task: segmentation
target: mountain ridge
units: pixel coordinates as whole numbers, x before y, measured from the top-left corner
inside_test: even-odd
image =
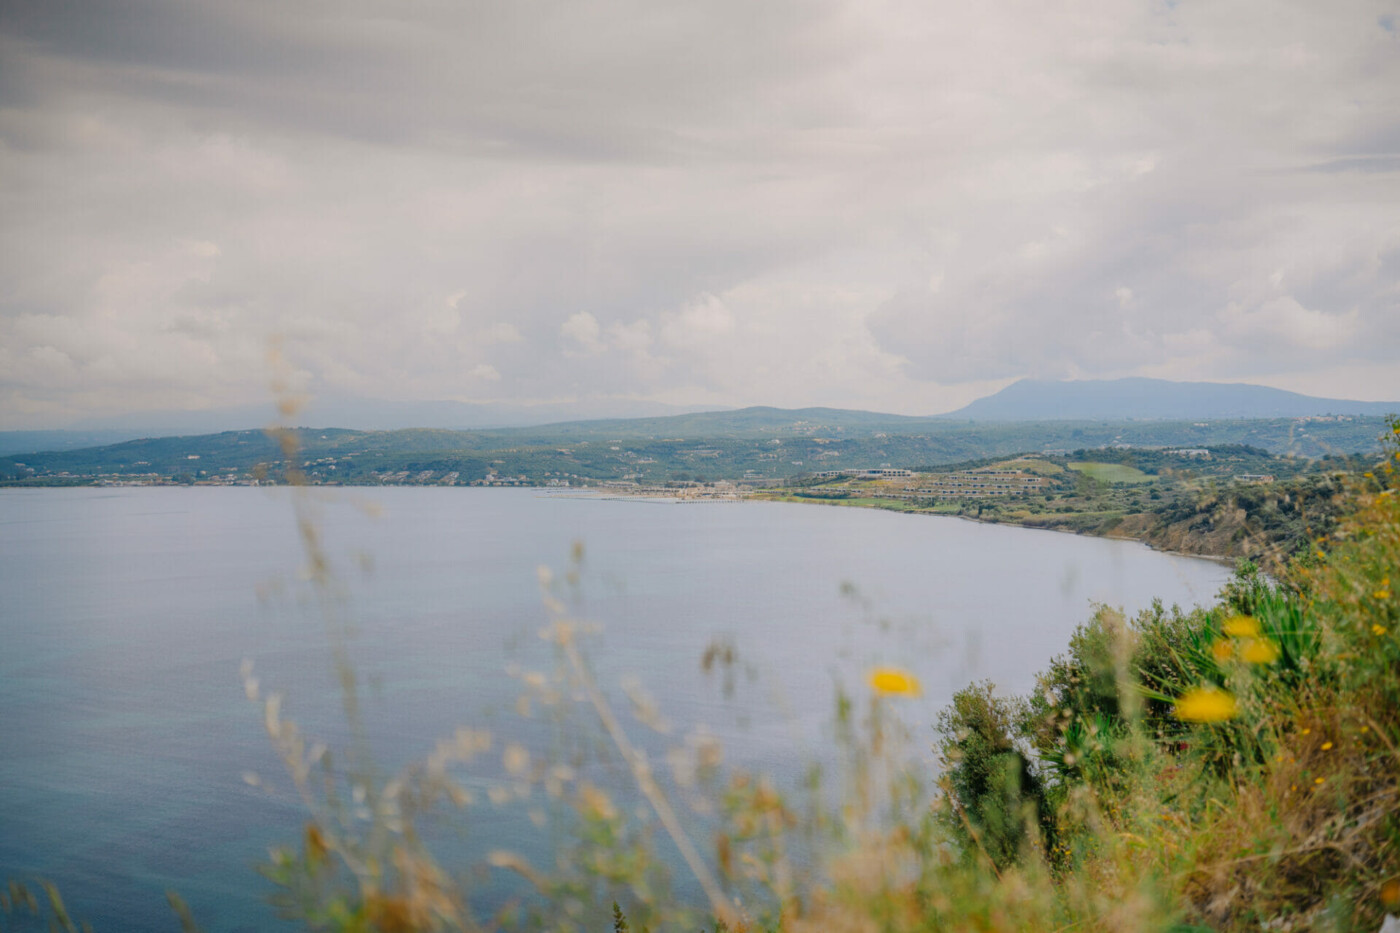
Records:
[[[1093,420],[1154,420],[1175,421],[1304,417],[1335,415],[1380,416],[1400,412],[1400,402],[1370,402],[1315,397],[1280,389],[1245,383],[1187,382],[1133,377],[1110,380],[1045,380],[1023,379],[939,418],[982,421]]]

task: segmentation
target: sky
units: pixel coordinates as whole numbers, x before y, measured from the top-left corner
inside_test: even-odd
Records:
[[[299,388],[327,397],[577,404],[585,412],[629,399],[691,406],[824,405],[913,414],[945,412],[1020,378],[1151,377],[1257,383],[1334,398],[1400,400],[1400,2],[1334,1],[920,0],[598,0],[238,0],[0,0],[0,429],[51,427],[132,412],[245,405],[271,398],[270,346],[280,346]]]

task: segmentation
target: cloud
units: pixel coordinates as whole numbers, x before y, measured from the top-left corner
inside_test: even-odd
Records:
[[[493,382],[500,380],[501,376],[498,370],[492,365],[483,363],[476,366],[470,371],[471,376],[480,380]]]
[[[688,303],[680,310],[667,315],[661,329],[663,340],[670,346],[680,348],[692,347],[699,343],[707,343],[729,339],[735,335],[736,327],[735,318],[721,300],[712,294],[705,294]]]
[[[1265,344],[1276,342],[1313,351],[1324,351],[1349,344],[1357,333],[1360,316],[1357,308],[1341,314],[1330,314],[1305,308],[1291,295],[1266,300],[1252,309],[1237,303],[1231,304],[1219,314],[1225,334],[1247,341]]]
[[[1400,43],[1385,4],[1124,4],[1087,0],[1072,9],[1013,1],[948,7],[906,0],[680,4],[639,0],[388,8],[118,0],[84,7],[0,1],[0,402],[0,428],[105,411],[254,401],[266,395],[266,340],[281,334],[317,388],[367,396],[538,400],[623,394],[679,402],[856,405],[917,413],[955,407],[971,392],[1021,376],[1154,374],[1335,387],[1329,394],[1400,398],[1400,373],[1379,364],[1400,355]]]
[[[560,327],[560,333],[567,345],[564,353],[579,355],[594,355],[604,352],[606,346],[600,338],[601,330],[598,320],[588,311],[573,313]]]

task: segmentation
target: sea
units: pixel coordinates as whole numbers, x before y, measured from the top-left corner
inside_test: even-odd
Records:
[[[932,768],[935,718],[958,688],[987,679],[1002,693],[1023,693],[1099,604],[1136,614],[1156,601],[1186,607],[1210,604],[1230,574],[1221,562],[1157,552],[1137,543],[877,510],[766,502],[683,502],[536,489],[135,487],[0,490],[0,880],[56,882],[71,913],[100,932],[179,930],[165,893],[175,890],[207,933],[287,929],[266,901],[275,888],[257,870],[274,846],[298,843],[309,813],[265,729],[267,696],[278,694],[281,714],[343,761],[358,748],[385,777],[422,760],[461,727],[490,737],[490,749],[451,772],[477,801],[464,812],[432,812],[428,836],[454,871],[481,864],[487,852],[504,848],[547,860],[551,844],[530,821],[544,801],[542,789],[523,790],[504,765],[545,758],[565,738],[604,735],[574,682],[549,719],[538,700],[564,664],[551,626],[568,620],[596,685],[632,741],[661,766],[667,748],[710,739],[722,746],[725,766],[766,773],[787,787],[834,755],[837,697],[869,704],[868,672],[890,666],[918,678],[920,694],[886,699],[907,730],[907,754]],[[497,869],[476,868],[475,907],[487,914],[515,890]],[[619,800],[629,799],[625,768],[599,771]],[[346,716],[344,672],[352,674],[359,712]]]

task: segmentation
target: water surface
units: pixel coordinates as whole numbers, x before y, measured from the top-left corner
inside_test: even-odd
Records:
[[[316,511],[356,633],[351,651],[367,688],[367,724],[378,757],[391,768],[416,758],[462,722],[534,743],[538,729],[512,712],[521,687],[506,669],[548,669],[554,660],[537,633],[546,622],[536,572],[541,564],[567,571],[572,542],[586,545],[573,610],[602,626],[588,653],[613,698],[622,677],[634,677],[654,696],[678,733],[703,721],[724,739],[729,760],[790,776],[829,745],[828,723],[837,684],[857,693],[868,666],[895,663],[919,675],[926,693],[902,709],[921,749],[933,744],[932,719],[957,688],[985,677],[1007,692],[1023,692],[1097,602],[1137,611],[1156,598],[1185,605],[1209,602],[1228,574],[1219,563],[1154,552],[1138,544],[925,516],[777,503],[690,504],[548,495],[539,490],[386,488],[340,491]],[[289,793],[262,728],[260,710],[244,698],[237,669],[251,658],[263,685],[284,690],[288,712],[308,731],[337,742],[345,736],[323,619],[310,603],[288,489],[196,488],[0,490],[0,710],[0,878],[46,876],[59,882],[73,910],[101,931],[176,929],[162,892],[178,889],[209,933],[272,927],[253,865],[272,843],[294,840],[305,816]],[[717,636],[736,646],[740,660],[732,697],[699,660]],[[476,821],[471,843],[481,850],[513,841],[521,829],[503,816]],[[275,792],[244,782],[249,772],[264,776]]]

